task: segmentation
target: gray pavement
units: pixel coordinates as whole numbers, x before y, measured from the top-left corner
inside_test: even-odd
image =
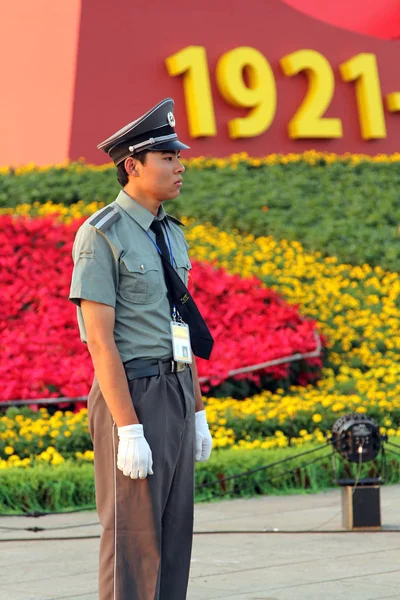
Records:
[[[378,532],[348,532],[341,527],[340,489],[313,495],[271,496],[242,500],[232,500],[196,505],[194,543],[188,600],[340,600],[345,597],[354,600],[400,600],[400,486],[389,486],[381,489],[382,518],[383,528]],[[95,512],[48,516],[35,519],[20,517],[0,517],[0,600],[97,600],[97,566],[100,528]],[[36,526],[50,529],[36,533],[5,528],[22,528]]]

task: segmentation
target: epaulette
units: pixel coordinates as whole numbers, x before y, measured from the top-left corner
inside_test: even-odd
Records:
[[[88,221],[91,225],[100,230],[104,232],[114,223],[121,218],[119,211],[114,207],[108,207]]]
[[[182,226],[186,226],[180,220],[175,217],[172,216],[167,213],[167,215],[166,215],[168,219],[177,224]]]

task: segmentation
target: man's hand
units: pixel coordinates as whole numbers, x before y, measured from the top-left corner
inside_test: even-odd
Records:
[[[143,429],[143,425],[139,424],[122,426],[118,428],[119,443],[118,448],[117,465],[124,475],[129,476],[133,479],[143,479],[153,474],[152,467],[153,463],[151,450],[144,436]]]
[[[212,439],[206,418],[206,410],[201,410],[195,413],[196,442],[196,461],[207,461],[210,456],[212,448]]]

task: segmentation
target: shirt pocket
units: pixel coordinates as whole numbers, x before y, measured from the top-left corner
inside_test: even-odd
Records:
[[[121,258],[120,263],[119,294],[125,300],[137,304],[148,304],[156,302],[161,299],[163,292],[163,288],[161,276],[161,265],[157,262],[153,256],[142,256],[126,254]]]
[[[185,254],[181,254],[175,257],[175,264],[177,272],[181,279],[184,283],[187,288],[188,283],[189,273],[190,269],[191,271],[192,266],[187,253]]]

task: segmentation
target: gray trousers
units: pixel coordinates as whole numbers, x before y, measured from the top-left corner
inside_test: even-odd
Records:
[[[99,600],[182,600],[186,598],[190,564],[193,529],[195,444],[194,395],[191,368],[184,371],[129,381],[132,401],[153,455],[153,474],[142,480],[133,480],[123,474],[116,466],[118,443],[117,429],[95,378],[88,399],[89,426],[94,448],[96,503],[100,521],[103,528],[100,545],[99,570]]]

